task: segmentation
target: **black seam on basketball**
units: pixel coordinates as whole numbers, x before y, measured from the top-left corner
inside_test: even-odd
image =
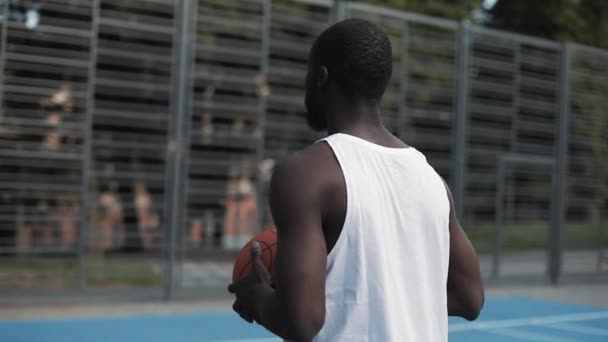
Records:
[[[249,260],[243,267],[240,272],[237,273],[237,275],[236,280],[240,279],[243,273],[247,267],[251,264],[252,260],[252,258],[249,258]],[[264,245],[265,247],[261,249],[260,253],[263,254],[265,250],[271,248],[266,242],[262,241],[258,241],[259,243]]]

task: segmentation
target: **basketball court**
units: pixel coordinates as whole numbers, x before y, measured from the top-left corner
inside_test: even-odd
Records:
[[[214,341],[251,342],[280,341],[262,328],[242,321],[236,314],[226,311],[222,312],[183,313],[106,316],[79,318],[12,320],[0,321],[1,341],[20,342],[78,342],[82,341],[97,342],[143,341],[150,342],[164,341],[187,342]],[[474,322],[467,322],[461,319],[450,319],[450,341],[484,342],[521,341],[608,341],[608,308],[570,304],[552,301],[508,296],[494,296],[487,299],[485,307],[480,318]]]

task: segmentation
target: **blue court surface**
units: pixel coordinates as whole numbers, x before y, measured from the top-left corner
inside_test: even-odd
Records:
[[[0,321],[0,341],[13,342],[115,342],[128,341],[163,342],[168,341],[177,342],[226,341],[251,342],[280,341],[259,326],[247,323],[231,312],[155,315],[138,315],[88,318]],[[480,318],[474,322],[467,322],[461,319],[450,319],[450,341],[480,342],[485,341],[497,342],[508,341],[608,341],[608,309],[513,297],[495,297],[487,299],[485,308]]]

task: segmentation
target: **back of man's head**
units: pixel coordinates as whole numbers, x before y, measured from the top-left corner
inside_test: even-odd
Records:
[[[386,89],[392,73],[392,51],[390,42],[385,33],[371,23],[360,19],[347,19],[328,28],[318,37],[313,46],[311,54],[311,68],[318,68],[324,65],[328,70],[328,82],[337,84],[348,96],[358,99],[370,101],[378,101]]]

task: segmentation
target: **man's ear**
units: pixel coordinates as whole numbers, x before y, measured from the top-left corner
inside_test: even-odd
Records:
[[[319,70],[319,76],[317,79],[317,87],[320,88],[324,87],[327,84],[328,80],[328,70],[325,66],[321,66]]]

